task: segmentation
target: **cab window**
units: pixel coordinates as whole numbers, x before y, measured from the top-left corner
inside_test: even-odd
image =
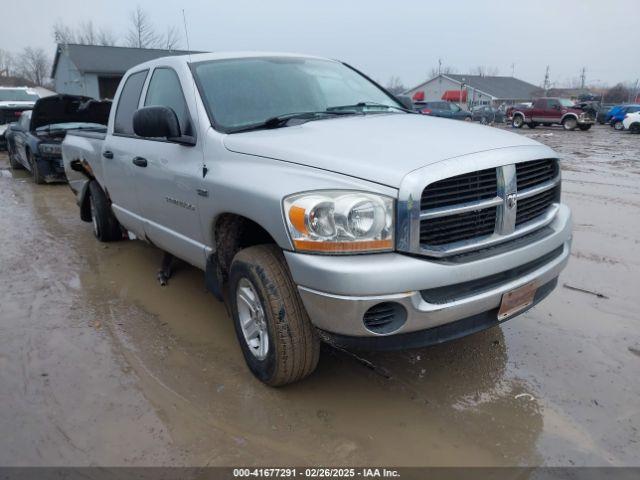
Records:
[[[114,133],[124,135],[134,135],[133,124],[133,116],[138,107],[139,100],[148,71],[147,69],[133,74],[128,77],[120,94],[116,111],[114,126]]]
[[[163,106],[171,108],[176,114],[180,125],[180,129],[183,135],[192,136],[193,132],[192,124],[188,109],[178,76],[173,69],[163,67],[154,69],[147,91],[145,101],[145,106]]]

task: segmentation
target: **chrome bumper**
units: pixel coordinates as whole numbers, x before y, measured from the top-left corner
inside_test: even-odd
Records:
[[[553,232],[539,240],[509,251],[463,263],[446,262],[395,253],[344,257],[311,255],[286,252],[285,257],[311,320],[319,329],[339,335],[365,337],[381,336],[364,328],[363,315],[371,307],[382,302],[393,301],[402,304],[408,313],[404,326],[388,335],[395,335],[429,329],[499,308],[503,294],[535,280],[540,287],[557,278],[569,260],[571,243],[571,215],[567,206],[560,205],[557,215],[549,227]],[[450,302],[433,304],[424,300],[421,291],[482,279],[532,262],[559,248],[562,253],[535,270],[477,294],[460,298]]]

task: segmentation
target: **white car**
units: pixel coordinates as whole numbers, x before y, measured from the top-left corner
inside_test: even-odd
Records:
[[[628,130],[632,133],[636,133],[636,134],[640,133],[640,110],[639,112],[627,113],[623,121],[624,130]]]
[[[0,87],[0,149],[6,147],[5,131],[10,123],[16,122],[23,111],[32,109],[39,96],[37,92],[27,87]]]

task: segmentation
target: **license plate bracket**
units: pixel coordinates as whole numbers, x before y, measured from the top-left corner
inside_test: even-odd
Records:
[[[500,307],[498,313],[498,320],[504,320],[520,312],[532,304],[538,287],[535,281],[526,284],[513,290],[503,294]]]

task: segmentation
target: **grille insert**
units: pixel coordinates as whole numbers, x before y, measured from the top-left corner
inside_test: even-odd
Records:
[[[518,200],[516,218],[516,227],[522,224],[535,219],[540,216],[545,214],[548,210],[548,209],[555,200],[557,196],[557,186],[556,188],[542,192],[527,198]]]
[[[497,180],[496,169],[487,169],[483,170],[464,174],[438,181],[431,184],[424,189],[421,199],[421,209],[424,210],[438,208],[466,202],[488,199],[495,197],[497,193]]]
[[[421,243],[434,246],[441,245],[483,236],[490,235],[494,232],[497,212],[497,207],[490,208],[443,217],[422,221],[420,228],[420,239]]]
[[[517,187],[519,191],[536,186],[556,178],[558,174],[558,163],[553,159],[543,159],[516,164],[516,169]]]

